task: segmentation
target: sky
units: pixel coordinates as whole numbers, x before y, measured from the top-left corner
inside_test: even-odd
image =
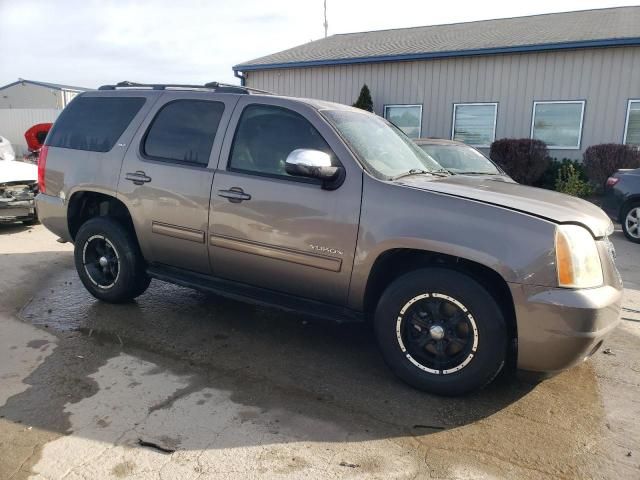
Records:
[[[128,0],[0,0],[0,86],[22,78],[91,88],[124,80],[153,83],[166,82],[200,84],[211,81],[238,83],[231,70],[233,65],[324,37],[323,0]],[[327,0],[329,34],[429,25],[637,4],[638,0],[629,2],[598,0],[540,0],[521,2],[462,0],[435,1],[423,0]]]

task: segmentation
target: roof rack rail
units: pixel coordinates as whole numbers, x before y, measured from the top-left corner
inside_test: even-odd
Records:
[[[127,81],[123,81],[113,85],[101,85],[98,90],[113,90],[130,88],[133,89],[171,90],[213,90],[217,93],[228,93],[245,94],[256,93],[273,95],[273,92],[248,87],[217,82],[209,82],[203,85],[179,84],[146,84]]]

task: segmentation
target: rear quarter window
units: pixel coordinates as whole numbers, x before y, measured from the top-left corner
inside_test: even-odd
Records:
[[[110,151],[134,117],[143,106],[145,99],[137,97],[77,97],[63,110],[47,138],[47,146],[98,152],[106,152]]]

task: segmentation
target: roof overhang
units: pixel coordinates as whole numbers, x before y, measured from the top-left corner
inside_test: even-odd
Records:
[[[231,67],[236,72],[246,72],[258,70],[308,67],[353,64],[391,62],[437,59],[456,57],[490,55],[516,53],[529,53],[575,49],[632,46],[640,46],[640,37],[632,37],[628,38],[619,38],[538,44],[487,48],[467,50],[443,51],[390,55],[300,61],[263,64],[241,64]]]

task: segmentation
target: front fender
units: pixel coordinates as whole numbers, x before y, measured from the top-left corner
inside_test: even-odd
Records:
[[[555,223],[546,220],[502,207],[440,193],[407,188],[365,176],[360,227],[349,296],[349,307],[362,310],[369,275],[378,257],[388,251],[398,248],[437,253],[461,258],[480,264],[498,273],[507,282],[555,287],[557,281],[554,248]]]

